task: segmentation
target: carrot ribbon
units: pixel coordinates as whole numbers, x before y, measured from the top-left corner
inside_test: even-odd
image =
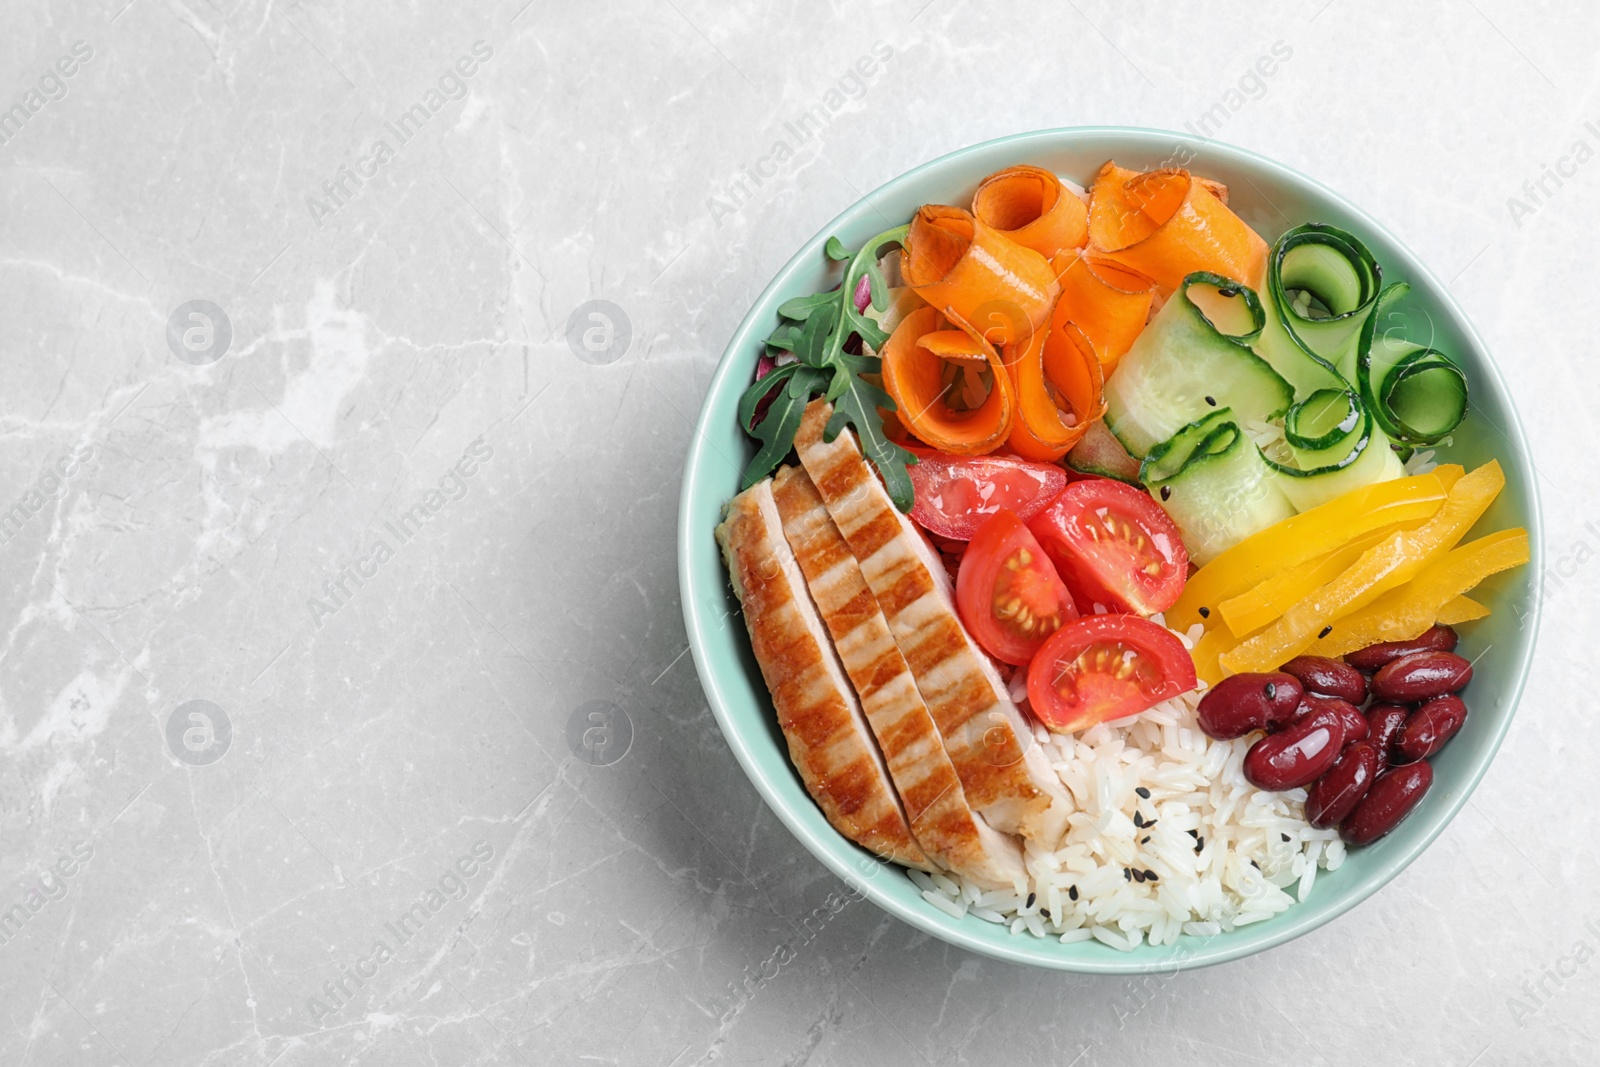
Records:
[[[913,220],[902,250],[902,277],[921,298],[940,312],[952,312],[962,320],[982,327],[985,337],[998,346],[1026,341],[1028,331],[1036,330],[1045,324],[1061,290],[1044,255],[1019,244],[960,208],[938,205],[923,205]]]
[[[951,331],[947,318],[933,307],[924,307],[907,314],[881,350],[883,385],[895,402],[900,422],[923,443],[953,454],[974,455],[991,452],[1007,439],[1014,417],[1014,399],[1009,375],[994,347],[969,332],[961,331],[983,355],[983,363],[975,363],[966,351],[948,359],[940,353]],[[987,393],[981,400],[969,394],[978,390],[979,366],[990,373]]]
[[[1140,173],[1106,162],[1092,187],[1089,214],[1089,248],[1097,255],[1114,262],[1165,289],[1175,289],[1187,274],[1197,271],[1217,273],[1259,290],[1265,276],[1267,243],[1227,207],[1225,187],[1193,177],[1184,169],[1162,169]]]
[[[980,222],[1048,258],[1064,250],[1083,247],[1088,237],[1087,206],[1078,196],[1066,188],[1054,172],[1030,165],[1017,165],[992,174],[979,185],[970,212]]]
[[[1106,270],[1080,252],[1064,252],[1051,259],[1063,291],[1052,318],[1052,330],[1059,329],[1068,324],[1076,328],[1097,357],[1104,375],[1109,375],[1143,330],[1149,318],[1154,295],[1147,284],[1140,284],[1137,278],[1113,264],[1106,264]]]

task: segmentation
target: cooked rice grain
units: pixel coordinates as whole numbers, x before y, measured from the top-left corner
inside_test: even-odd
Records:
[[[1336,870],[1345,856],[1336,829],[1313,829],[1303,817],[1304,790],[1276,793],[1258,790],[1245,780],[1241,766],[1252,739],[1211,740],[1197,726],[1198,691],[1170,700],[1132,719],[1094,727],[1075,737],[1050,735],[1040,744],[1077,808],[1069,818],[1067,836],[1055,851],[1025,843],[1028,883],[1011,890],[984,891],[955,875],[909,873],[927,900],[955,918],[967,914],[1037,937],[1053,936],[1065,943],[1093,939],[1121,951],[1174,943],[1182,935],[1209,937],[1280,914],[1311,892],[1319,869]],[[1181,634],[1186,646],[1198,635]]]

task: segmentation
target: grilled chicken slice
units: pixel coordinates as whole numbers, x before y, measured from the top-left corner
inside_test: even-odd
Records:
[[[820,399],[809,404],[796,437],[797,452],[836,525],[850,547],[931,712],[970,803],[996,829],[1025,836],[1049,849],[1059,846],[1072,804],[990,659],[977,647],[957,616],[947,576],[930,545],[893,503],[864,459],[852,433],[844,431],[830,444],[823,437],[832,406]]]
[[[770,692],[794,767],[830,823],[848,838],[880,856],[928,871],[937,870],[917,843],[851,685],[843,673],[785,537],[768,478],[734,498],[716,532],[750,635],[755,655]]]
[[[935,862],[993,890],[1026,882],[1019,840],[994,829],[971,808],[927,706],[848,545],[838,531],[813,483],[802,468],[784,467],[773,478],[773,492],[785,534],[879,744],[919,845]]]

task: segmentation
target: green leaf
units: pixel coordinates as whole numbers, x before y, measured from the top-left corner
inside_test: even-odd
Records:
[[[866,273],[869,280],[871,306],[880,313],[887,308],[887,285],[876,259],[868,268]]]
[[[816,310],[838,302],[838,294],[832,291],[792,298],[779,306],[778,313],[782,317],[798,321],[804,321]]]
[[[873,365],[881,362],[868,357],[843,354],[842,359],[848,371],[845,386],[833,401],[835,410],[824,432],[824,440],[832,442],[847,424],[854,429],[864,455],[873,463],[896,507],[903,512],[909,512],[914,502],[914,489],[906,467],[917,462],[916,456],[886,437],[878,409],[895,410],[894,401],[884,390],[864,380],[860,374],[874,372]]]
[[[755,412],[761,401],[775,389],[793,377],[798,364],[789,364],[775,370],[759,380],[752,383],[741,395],[737,405],[737,417],[741,428],[747,432],[753,432],[752,424]]]
[[[809,317],[796,342],[794,351],[800,361],[812,367],[819,368],[825,367],[828,362],[827,350],[830,336],[837,324],[837,310],[830,312],[820,312]]]
[[[884,249],[903,242],[910,227],[901,226],[877,235],[853,253],[833,236],[825,243],[825,254],[834,261],[849,261],[839,288],[827,292],[794,298],[779,307],[783,321],[765,341],[769,348],[794,352],[796,359],[751,385],[741,397],[737,409],[741,427],[763,444],[744,471],[742,490],[763,479],[789,455],[807,404],[813,396],[823,395],[835,408],[824,435],[831,442],[847,425],[854,428],[866,458],[875,465],[898,509],[909,512],[915,496],[907,468],[917,457],[886,438],[878,410],[896,410],[893,400],[884,390],[861,377],[882,372],[879,357],[846,353],[843,346],[856,334],[875,351],[889,338],[875,320],[854,309],[854,294],[862,277],[868,278],[874,307],[881,311],[887,306],[887,286],[876,264]],[[751,425],[763,400],[769,405],[759,424]]]
[[[822,387],[825,377],[823,372],[796,362],[778,369],[753,385],[741,398],[739,405],[741,425],[748,428],[760,400],[772,394],[771,405],[759,424],[749,431],[762,445],[745,469],[741,482],[741,491],[755,484],[772,472],[790,452],[810,396]]]
[[[776,328],[766,341],[768,347],[792,352],[802,330],[801,326],[791,322],[786,322]]]
[[[863,314],[852,312],[852,325],[857,333],[861,335],[863,341],[875,351],[881,348],[889,338],[890,334],[882,329],[879,323],[874,319]]]

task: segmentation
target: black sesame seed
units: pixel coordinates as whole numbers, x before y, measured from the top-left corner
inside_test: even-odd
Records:
[[[1135,811],[1133,818],[1133,823],[1136,828],[1141,828],[1145,825],[1142,814],[1141,812]]]
[[[1151,841],[1151,836],[1147,835],[1140,840],[1141,845],[1147,844]]]
[[[1251,865],[1259,872],[1261,869],[1258,863],[1252,858]]]
[[[1030,892],[1025,903],[1025,909],[1031,909],[1035,904],[1037,900],[1037,894],[1034,892]]]
[[[1151,797],[1151,792],[1147,787],[1136,787],[1136,792],[1141,798],[1148,799]]]
[[[1287,842],[1291,841],[1290,835],[1286,833],[1281,833],[1282,840],[1287,843]]]
[[[1231,298],[1238,295],[1238,290],[1231,287],[1222,287],[1217,290],[1217,295],[1227,298]]]
[[[1268,701],[1274,700],[1276,695],[1276,684],[1270,681],[1265,684],[1264,691],[1264,695]]]
[[[1160,880],[1158,874],[1154,870],[1148,869],[1144,872],[1147,880],[1152,882]]]
[[[1210,614],[1210,609],[1203,606],[1197,609],[1201,618],[1208,618]]]
[[[1052,918],[1051,913],[1049,909],[1041,909],[1039,913],[1044,919],[1049,920]]]
[[[1208,405],[1213,407],[1217,406],[1217,402],[1214,397],[1208,395],[1204,397],[1205,401]]]
[[[1125,881],[1131,881],[1133,877],[1133,873],[1131,868],[1125,866],[1124,871]]]
[[[1164,501],[1169,500],[1171,495],[1171,491],[1170,486],[1162,486],[1160,492],[1161,499]]]
[[[1187,831],[1193,838],[1199,839],[1199,834],[1197,830],[1192,828]]]
[[[1319,638],[1325,638],[1332,632],[1332,625],[1327,625],[1319,632]]]
[[[1202,853],[1205,843],[1205,838],[1197,836],[1194,850],[1196,854]]]
[[[1070,900],[1076,902],[1079,898],[1079,892],[1076,885],[1069,887],[1068,894]]]
[[[1141,870],[1134,870],[1131,875],[1133,880],[1141,884],[1143,884],[1146,880],[1145,872]]]

